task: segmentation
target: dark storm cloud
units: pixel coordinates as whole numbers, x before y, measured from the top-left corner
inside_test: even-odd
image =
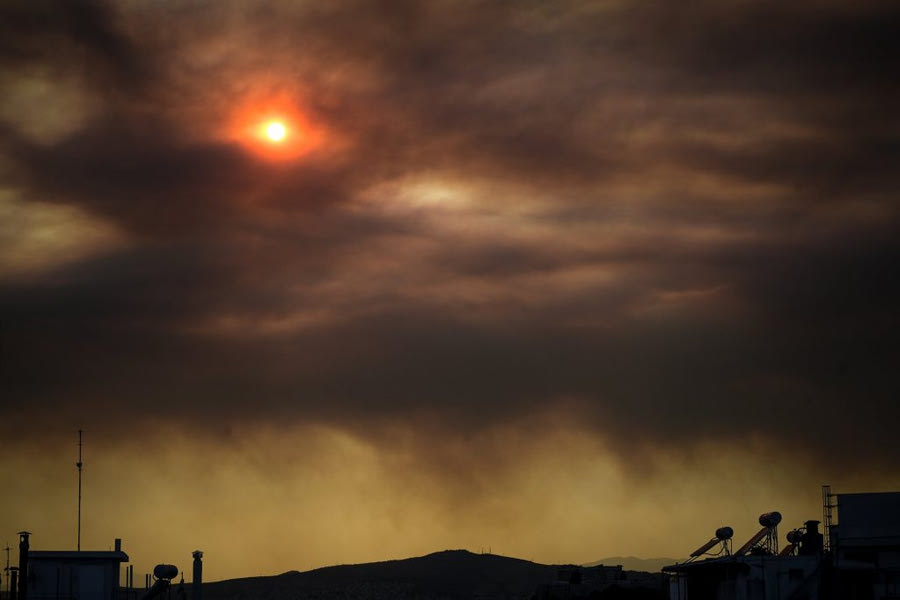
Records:
[[[26,3],[9,3],[0,8],[0,62],[6,68],[49,67],[60,70],[74,70],[96,81],[100,87],[96,92],[102,94],[104,85],[141,86],[151,73],[148,62],[124,32],[120,31],[114,10],[104,3],[87,0],[63,1],[40,0]]]
[[[685,75],[686,81],[713,89],[734,88],[749,91],[785,93],[847,93],[853,90],[896,89],[896,82],[887,81],[883,76],[886,71],[897,66],[898,43],[893,33],[900,19],[896,6],[888,2],[875,2],[863,7],[846,7],[839,4],[811,6],[789,6],[775,2],[747,3],[737,6],[731,3],[706,2],[684,7],[657,5],[650,9],[638,8],[635,16],[646,17],[640,34],[651,42],[637,47],[636,55],[648,61],[662,63]]]
[[[119,225],[132,236],[133,247],[2,284],[4,385],[15,402],[39,401],[65,420],[76,400],[94,406],[128,398],[110,413],[116,422],[162,408],[186,419],[214,419],[213,428],[241,419],[320,419],[364,431],[383,421],[444,423],[447,431],[486,428],[563,405],[617,444],[625,457],[648,447],[688,447],[692,442],[759,433],[801,446],[824,461],[836,459],[825,430],[886,468],[899,458],[887,424],[897,420],[897,385],[887,374],[897,358],[896,204],[897,130],[887,111],[896,95],[898,10],[887,3],[854,8],[825,4],[806,9],[765,4],[626,5],[362,2],[283,12],[272,4],[226,26],[202,10],[181,12],[168,49],[142,37],[167,15],[146,13],[145,29],[118,29],[115,10],[96,4],[6,9],[3,61],[12,70],[47,64],[70,68],[56,53],[79,46],[118,83],[143,72],[141,83],[107,96],[100,82],[87,78],[105,109],[62,140],[38,144],[10,123],[2,147],[13,186],[27,200],[74,205]],[[341,151],[286,167],[267,163],[236,143],[184,133],[192,104],[210,106],[255,75],[260,64],[305,90],[312,117],[352,141]],[[414,179],[474,187],[476,200],[461,207],[377,208],[416,192]],[[201,53],[211,39],[235,46],[221,59],[192,66],[162,59]],[[380,184],[390,190],[365,204]]]
[[[171,121],[150,119],[125,113],[106,115],[75,136],[52,148],[20,143],[16,156],[21,162],[20,176],[29,178],[28,188],[41,197],[78,204],[98,214],[109,217],[131,230],[157,236],[192,234],[231,225],[238,228],[251,202],[278,204],[280,198],[288,197],[293,207],[307,208],[343,201],[347,194],[348,181],[354,177],[343,164],[324,167],[314,164],[301,166],[289,173],[271,172],[238,148],[229,144],[199,144],[181,139]],[[259,181],[264,178],[269,182],[261,191]]]

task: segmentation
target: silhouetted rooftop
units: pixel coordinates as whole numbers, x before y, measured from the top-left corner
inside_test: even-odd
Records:
[[[62,559],[74,561],[81,560],[106,560],[115,559],[121,562],[128,562],[129,558],[127,554],[121,551],[57,551],[53,550],[47,551],[39,551],[29,550],[28,554],[29,560],[54,559]]]

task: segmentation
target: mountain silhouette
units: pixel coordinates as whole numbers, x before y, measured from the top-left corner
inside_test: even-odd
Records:
[[[449,599],[466,598],[530,598],[538,586],[555,580],[561,567],[536,563],[525,560],[490,554],[475,554],[465,550],[448,550],[414,558],[352,565],[331,566],[304,572],[291,571],[277,576],[244,578],[203,584],[203,600],[295,600],[309,598],[325,599],[336,598],[402,599],[421,598]]]

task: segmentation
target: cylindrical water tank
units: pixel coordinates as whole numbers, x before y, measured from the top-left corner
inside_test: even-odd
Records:
[[[154,576],[158,579],[171,580],[178,576],[178,569],[176,566],[167,564],[158,564],[154,569]]]
[[[760,515],[759,520],[760,525],[764,527],[774,527],[778,525],[781,521],[782,517],[781,513],[777,511],[766,513]]]
[[[724,526],[717,529],[715,533],[716,538],[723,541],[729,539],[733,537],[733,528],[726,526]]]

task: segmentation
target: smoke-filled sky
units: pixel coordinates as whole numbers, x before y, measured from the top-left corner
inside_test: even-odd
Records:
[[[758,513],[781,509],[788,527],[821,515],[820,484],[843,492],[900,489],[897,366],[900,362],[900,120],[900,6],[894,1],[708,2],[578,1],[95,2],[5,2],[0,9],[0,476],[0,543],[27,528],[37,550],[75,547],[77,429],[85,430],[83,548],[106,549],[120,536],[138,574],[163,561],[189,568],[191,550],[205,550],[207,577],[217,579],[415,555],[446,548],[482,549],[544,562],[585,562],[611,555],[684,556],[727,523],[741,539],[755,532]],[[284,140],[269,141],[263,128],[274,120],[286,127]]]

